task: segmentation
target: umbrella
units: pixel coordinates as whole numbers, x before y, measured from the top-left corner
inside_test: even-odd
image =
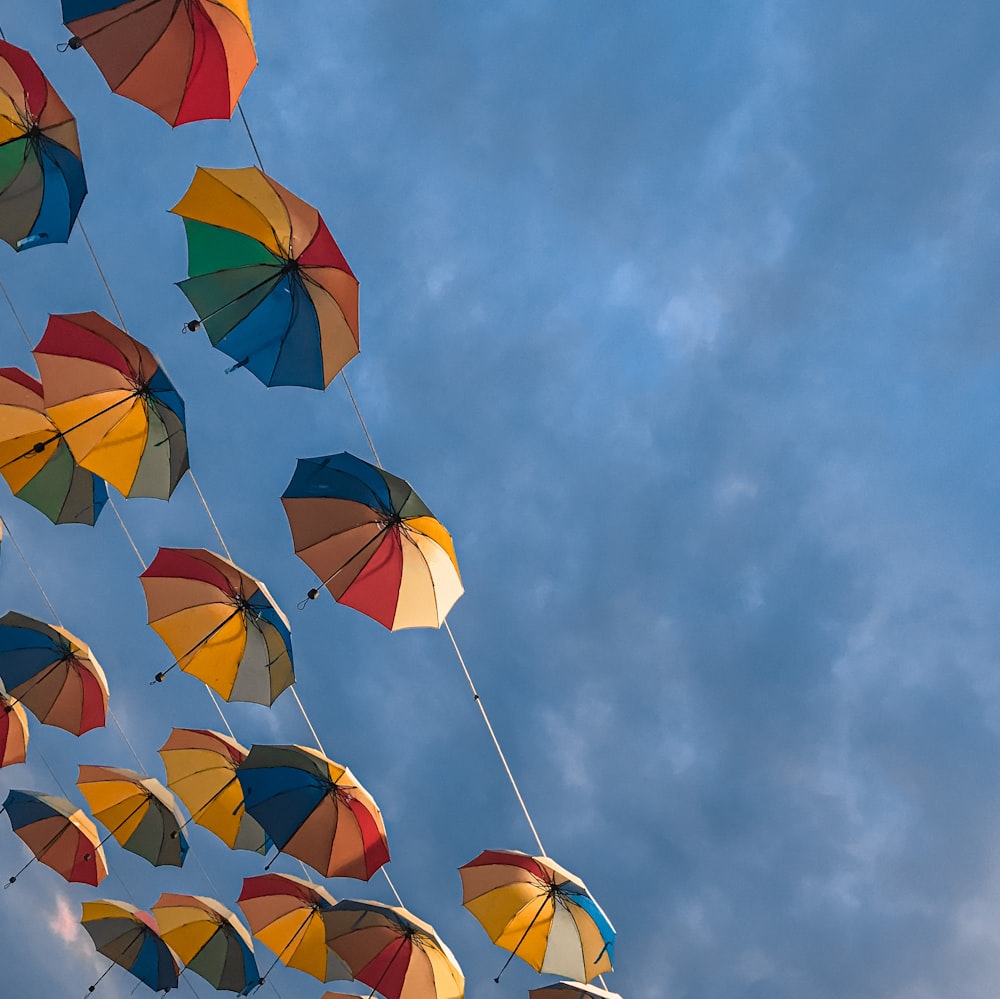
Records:
[[[29,736],[26,712],[18,701],[0,693],[0,764],[0,768],[25,762]]]
[[[4,41],[0,41],[0,237],[16,250],[49,243],[67,241],[87,190],[75,120],[29,53]]]
[[[196,120],[230,118],[242,91],[257,62],[246,0],[62,0],[63,23],[75,34],[66,47],[86,49],[113,91],[151,109],[172,126]]]
[[[562,981],[545,986],[530,990],[529,995],[530,999],[623,999],[620,995],[592,985],[569,981]]]
[[[254,745],[236,772],[244,791],[246,809],[262,826],[279,850],[304,862],[326,877],[342,876],[368,880],[389,858],[385,828],[378,806],[349,770],[312,749],[294,745]]]
[[[140,576],[146,598],[149,623],[171,650],[180,669],[199,678],[228,701],[247,701],[268,705],[294,681],[289,624],[263,584],[221,556],[202,549],[160,548],[154,560]],[[162,680],[166,670],[155,677]]]
[[[451,537],[407,482],[344,451],[335,455],[300,459],[282,498],[296,553],[313,570],[337,601],[363,612],[391,630],[414,627],[439,627],[463,590]],[[314,599],[319,589],[312,589],[307,596]]]
[[[47,411],[79,464],[108,481],[127,497],[140,496],[167,499],[189,466],[183,402],[152,353],[142,344],[93,311],[79,314],[51,315],[42,339],[33,351],[41,375]]]
[[[41,383],[17,368],[0,368],[0,471],[15,496],[35,507],[56,524],[73,523],[94,524],[107,498],[107,490],[104,481],[76,464],[68,447],[45,410]]]
[[[246,757],[248,751],[234,740],[215,731],[173,728],[168,739],[159,750],[167,775],[168,786],[184,803],[196,823],[211,831],[233,849],[251,850],[265,855],[272,843],[257,821],[245,811],[242,785],[237,778],[236,769]]]
[[[236,169],[198,168],[188,191],[172,211],[184,218],[188,242],[189,278],[178,284],[203,322],[211,343],[250,371],[266,385],[296,385],[323,390],[350,359],[358,353],[358,282],[318,212],[255,167]],[[187,328],[195,330],[202,324],[194,320]]]
[[[245,996],[261,982],[249,933],[233,912],[214,899],[183,894],[164,893],[152,907],[162,937],[189,971],[193,971],[211,984],[215,989],[236,992]]]
[[[98,952],[126,970],[153,990],[167,992],[178,986],[179,967],[176,957],[160,936],[156,921],[152,915],[125,902],[107,899],[83,902],[81,923],[92,939]],[[94,992],[95,985],[88,990]]]
[[[182,866],[188,847],[182,828],[184,821],[172,795],[159,781],[126,768],[88,765],[80,765],[77,785],[90,804],[95,816],[123,848],[142,857],[155,866]]]
[[[355,978],[390,999],[462,999],[464,992],[464,977],[456,959],[431,926],[403,908],[371,901],[346,899],[337,903],[327,919],[327,943],[346,962]]]
[[[335,905],[334,899],[322,887],[289,875],[271,873],[245,879],[238,903],[249,923],[254,936],[274,952],[282,963],[311,975],[322,982],[353,979],[350,970],[341,958],[328,947],[326,941],[326,918]]]
[[[13,831],[28,847],[36,859],[57,872],[67,881],[97,886],[108,873],[105,857],[96,825],[84,812],[65,798],[33,791],[12,789],[8,794],[3,806],[10,820]],[[9,878],[8,883],[14,883],[17,877],[26,866]]]
[[[533,857],[518,851],[487,850],[459,869],[463,885],[463,904],[478,919],[494,943],[523,959],[537,971],[587,981],[611,970],[615,932],[610,922],[579,879],[547,857]]]
[[[105,675],[89,648],[79,639],[63,628],[11,611],[0,618],[0,679],[8,694],[22,703],[43,723],[56,726],[77,735],[104,725],[108,702],[108,688]]]

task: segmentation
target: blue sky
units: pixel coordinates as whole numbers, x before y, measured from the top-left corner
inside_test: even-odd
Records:
[[[585,880],[620,932],[611,987],[628,999],[978,998],[1000,982],[1000,785],[994,764],[1000,745],[997,404],[1000,117],[1000,14],[991,3],[521,3],[452,5],[250,0],[261,63],[242,102],[269,174],[320,209],[361,282],[362,354],[346,369],[385,466],[410,480],[454,536],[467,591],[449,618],[549,853]],[[517,961],[493,984],[504,958],[462,906],[457,867],[485,848],[534,848],[444,633],[391,633],[327,598],[295,610],[313,577],[294,556],[278,498],[300,456],[367,449],[344,390],[266,389],[181,325],[193,315],[174,283],[187,275],[181,222],[168,214],[198,166],[249,166],[253,155],[239,122],[169,127],[108,91],[86,54],[55,51],[65,37],[56,0],[0,4],[0,24],[9,41],[30,49],[78,117],[90,190],[81,215],[132,333],[156,350],[187,404],[192,466],[237,563],[264,580],[292,620],[300,693],[331,757],[350,766],[380,802],[389,830],[393,880],[408,907],[434,924],[462,962],[471,999],[523,996],[541,980]],[[113,711],[149,772],[171,725],[220,727],[209,699],[184,675],[152,689],[146,681],[171,658],[146,623],[136,558],[109,510],[95,529],[59,528],[6,494],[0,509],[66,626],[89,641],[111,678]],[[192,829],[194,864],[157,872],[109,843],[114,877],[90,894],[37,866],[0,897],[5,995],[82,994],[105,966],[72,928],[82,898],[126,893],[147,906],[165,889],[216,895],[231,904],[255,861]],[[79,232],[68,244],[0,255],[0,276],[33,340],[51,312],[112,311]],[[54,790],[52,773],[71,791],[77,763],[135,764],[115,727],[79,740],[35,724],[30,765],[0,772],[0,786]],[[117,501],[145,560],[161,545],[219,547],[189,480],[170,502]],[[287,694],[271,709],[234,706],[226,712],[241,741],[309,741]],[[0,564],[3,607],[47,617],[43,600],[8,542]],[[2,319],[3,364],[31,367],[31,356],[12,318]],[[320,997],[318,982],[279,967],[273,977],[281,996]],[[368,885],[335,880],[333,895],[390,899],[378,876]],[[7,830],[0,855],[13,874],[27,852]],[[113,972],[98,994],[127,997],[134,980]]]

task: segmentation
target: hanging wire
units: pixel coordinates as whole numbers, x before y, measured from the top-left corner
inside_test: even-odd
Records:
[[[4,284],[0,280],[0,290],[8,305],[18,327],[29,349],[32,349],[32,344],[24,325]],[[0,32],[0,38],[2,38],[2,32]]]

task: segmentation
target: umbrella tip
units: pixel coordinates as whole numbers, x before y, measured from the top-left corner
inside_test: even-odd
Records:
[[[201,328],[201,322],[196,319],[188,322],[182,327],[182,332],[195,332]]]

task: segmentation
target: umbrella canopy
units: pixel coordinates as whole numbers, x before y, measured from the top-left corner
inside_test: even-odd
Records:
[[[24,704],[42,723],[56,726],[77,735],[104,725],[108,702],[108,688],[105,674],[86,644],[63,628],[11,611],[0,618],[0,680],[9,695]]]
[[[176,957],[160,936],[156,920],[152,915],[125,902],[107,899],[83,902],[81,924],[92,939],[97,951],[128,971],[151,989],[166,992],[178,986],[179,967]]]
[[[281,499],[289,522],[296,554],[311,568],[338,602],[351,606],[392,630],[414,627],[439,627],[463,590],[451,537],[407,482],[344,451],[334,455],[300,459]],[[312,599],[320,592],[313,588],[308,595]]]
[[[17,368],[0,368],[0,471],[15,496],[35,507],[56,524],[77,523],[93,525],[107,499],[107,490],[104,481],[76,463],[60,433],[45,410],[41,383]]]
[[[189,465],[183,402],[152,353],[142,344],[95,312],[51,316],[41,340],[33,352],[42,378],[46,410],[79,464],[113,484],[123,495],[168,499]]]
[[[13,789],[8,794],[3,806],[10,820],[13,831],[28,846],[35,858],[61,875],[67,881],[97,886],[108,873],[105,857],[97,828],[91,819],[79,808],[65,798],[39,792]],[[17,880],[15,875],[9,878],[9,884]]]
[[[86,49],[113,91],[150,109],[173,126],[196,120],[230,118],[246,83],[257,64],[247,0],[62,0],[63,21],[74,35],[67,47]]]
[[[254,936],[274,952],[282,963],[311,975],[322,982],[353,979],[350,970],[341,958],[328,947],[326,941],[327,931],[326,920],[335,905],[334,899],[320,886],[289,875],[266,874],[245,879],[238,903],[249,923]]]
[[[304,862],[326,877],[342,876],[367,880],[390,859],[385,829],[379,808],[348,768],[330,760],[315,750],[295,745],[254,745],[236,772],[244,791],[246,809],[262,826],[279,850]]]
[[[487,850],[459,869],[463,885],[463,904],[480,922],[494,943],[521,958],[538,971],[587,982],[612,969],[615,932],[610,922],[579,879],[547,857],[533,857],[518,851]]]
[[[159,781],[126,768],[88,765],[80,765],[77,785],[91,806],[96,817],[123,848],[142,857],[155,866],[182,866],[188,847],[182,828],[184,821],[172,795]]]
[[[159,751],[166,771],[168,787],[183,801],[195,822],[212,832],[233,849],[251,850],[264,855],[270,849],[271,841],[258,822],[245,811],[243,789],[237,777],[236,769],[247,757],[247,750],[233,739],[216,731],[175,728]]]
[[[530,999],[623,999],[619,994],[594,986],[578,982],[566,981],[561,981],[546,986],[530,990],[529,995]]]
[[[358,282],[317,210],[291,193],[257,168],[209,169],[199,167],[187,192],[172,211],[184,218],[189,254],[188,279],[179,283],[204,325],[212,344],[249,370],[266,385],[296,385],[323,390],[350,359],[358,353]],[[187,328],[196,329],[202,324],[193,321]]]
[[[29,53],[5,41],[0,41],[0,237],[16,250],[49,243],[67,241],[87,190],[75,120]]]
[[[152,907],[162,937],[189,971],[193,971],[212,985],[215,989],[236,992],[242,995],[248,995],[261,981],[249,933],[233,912],[214,899],[183,894],[164,893]]]
[[[0,768],[25,762],[29,735],[26,712],[18,701],[0,693],[0,741]]]
[[[140,576],[147,603],[149,623],[171,650],[180,669],[199,678],[228,701],[248,701],[269,706],[279,694],[294,682],[289,623],[262,583],[235,566],[231,561],[204,549],[160,548],[152,563]]]
[[[390,999],[462,999],[464,992],[464,977],[456,959],[431,926],[403,908],[371,901],[346,899],[337,903],[327,919],[327,942],[346,962],[355,978]]]

